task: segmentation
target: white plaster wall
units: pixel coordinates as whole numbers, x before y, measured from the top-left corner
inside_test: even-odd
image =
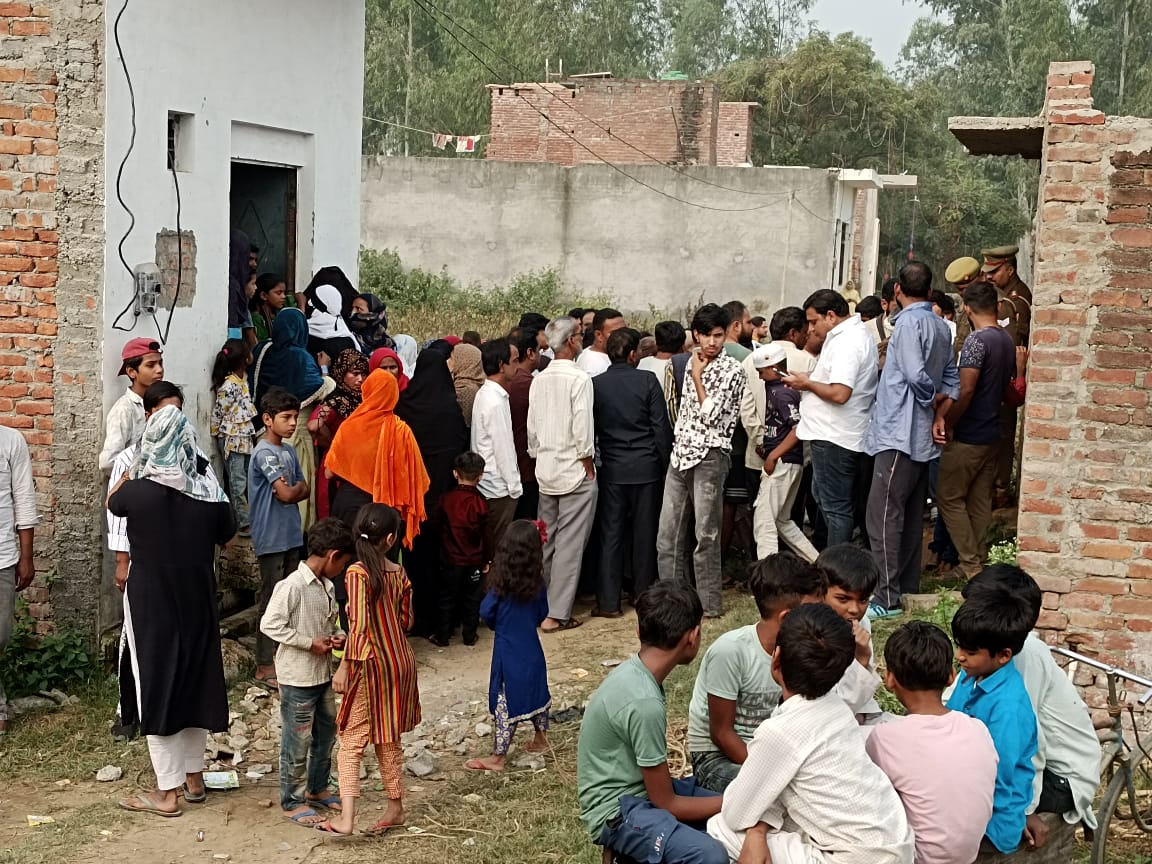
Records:
[[[212,401],[208,383],[211,364],[226,335],[230,168],[232,159],[298,166],[297,284],[303,286],[319,266],[338,264],[355,282],[358,256],[364,12],[364,0],[131,0],[119,26],[120,41],[135,91],[136,145],[123,171],[122,194],[137,221],[123,248],[131,266],[154,260],[156,232],[175,229],[175,190],[166,163],[166,129],[169,110],[194,115],[192,170],[179,173],[182,204],[181,228],[196,234],[198,278],[193,306],[176,308],[165,354],[166,378],[185,387],[187,413],[196,419],[207,450],[207,423]],[[132,280],[119,261],[116,247],[131,221],[115,197],[116,175],[131,135],[129,96],[112,31],[120,3],[108,4],[106,19],[106,229],[103,368],[105,411],[122,393],[127,380],[116,378],[122,344],[134,336],[157,336],[153,321],[141,317],[133,334],[112,330],[112,321],[132,297]],[[120,325],[131,326],[131,312]]]

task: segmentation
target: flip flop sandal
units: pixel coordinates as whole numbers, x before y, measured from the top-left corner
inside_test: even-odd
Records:
[[[255,677],[252,679],[254,684],[271,692],[275,692],[278,691],[278,679],[274,676],[263,678]]]
[[[310,807],[302,812],[290,815],[284,813],[285,819],[305,828],[314,829],[321,823],[311,823],[300,821],[304,819],[314,818],[319,815],[315,810]]]
[[[403,823],[390,823],[379,821],[370,828],[364,831],[365,834],[372,836],[382,836],[391,830],[403,827]]]
[[[207,790],[202,791],[198,796],[191,793],[186,783],[182,787],[182,791],[184,799],[187,803],[194,804],[205,803],[207,796]]]
[[[355,836],[353,833],[347,833],[336,830],[331,824],[331,820],[326,820],[323,822],[306,827],[310,827],[335,839],[349,839]]]
[[[583,622],[574,618],[569,618],[559,625],[557,627],[548,629],[541,628],[541,632],[548,634],[575,629],[581,626]]]
[[[341,798],[337,795],[331,795],[323,799],[310,797],[306,798],[306,803],[311,806],[321,806],[334,812],[341,812]]]
[[[173,818],[183,816],[182,810],[168,811],[159,808],[149,799],[143,795],[138,795],[128,799],[123,799],[118,802],[118,806],[122,809],[132,812],[149,813],[167,818]]]
[[[465,768],[477,771],[490,771],[496,773],[502,773],[504,769],[502,768],[495,768],[486,764],[480,759],[472,759],[465,763]]]

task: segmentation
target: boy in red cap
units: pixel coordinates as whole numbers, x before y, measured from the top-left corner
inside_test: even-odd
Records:
[[[145,417],[143,394],[151,384],[163,379],[164,373],[161,345],[155,339],[139,337],[129,340],[122,350],[122,365],[118,374],[127,376],[130,382],[127,392],[114,403],[107,416],[105,441],[99,457],[99,468],[104,471],[110,470],[117,455],[130,445],[138,443],[144,429]]]

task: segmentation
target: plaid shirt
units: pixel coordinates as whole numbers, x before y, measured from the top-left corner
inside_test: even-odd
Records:
[[[332,676],[330,655],[316,656],[309,651],[313,638],[339,634],[338,607],[332,583],[318,576],[302,561],[298,569],[275,586],[266,611],[260,622],[260,631],[279,644],[275,659],[276,675],[280,683],[296,687],[312,687],[328,683]]]

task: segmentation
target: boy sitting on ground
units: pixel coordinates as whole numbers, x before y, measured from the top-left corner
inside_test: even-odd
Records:
[[[992,811],[998,757],[990,733],[981,722],[944,706],[941,694],[954,680],[952,643],[943,631],[927,622],[913,621],[895,631],[884,646],[885,684],[907,709],[908,716],[874,727],[866,744],[866,752],[890,779],[900,797],[915,835],[916,864],[968,864],[975,860]]]
[[[709,834],[722,842],[731,860],[769,862],[776,864],[813,864],[827,861],[842,864],[913,864],[914,836],[891,782],[864,752],[854,716],[832,689],[854,661],[855,643],[850,625],[825,604],[810,604],[793,609],[781,622],[772,663],[772,675],[782,689],[784,702],[757,730],[748,747],[748,758],[725,794],[721,813],[708,822]]]
[[[1012,661],[1022,678],[1037,720],[1038,742],[1032,798],[1027,823],[1034,845],[1042,847],[1049,829],[1036,813],[1060,813],[1068,824],[1082,822],[1089,830],[1097,827],[1093,804],[1098,785],[1101,747],[1087,707],[1069,678],[1057,664],[1047,646],[1033,631]],[[961,590],[965,599],[983,597],[993,604],[1001,603],[1004,596],[1022,598],[1031,610],[1030,629],[1035,629],[1042,606],[1042,592],[1034,579],[1019,567],[1005,563],[987,567]]]
[[[999,594],[990,597],[986,594],[971,596],[957,611],[952,622],[953,637],[957,647],[955,656],[963,671],[946,706],[981,720],[990,732],[999,758],[993,802],[993,812],[985,832],[988,840],[1000,853],[1009,854],[1015,851],[1026,834],[1030,846],[1038,845],[1026,823],[1026,813],[1032,802],[1035,771],[1032,762],[1037,750],[1037,723],[1023,681],[1012,660],[1021,652],[1034,620],[1030,606],[1022,598]]]
[[[890,715],[884,715],[874,697],[881,682],[875,668],[871,635],[871,623],[867,616],[868,603],[880,575],[872,554],[850,542],[829,547],[819,554],[816,564],[826,572],[829,585],[824,601],[852,627],[855,645],[855,662],[850,665],[834,690],[853,711],[861,725],[874,725],[889,719]]]
[[[747,745],[760,723],[767,719],[780,702],[781,690],[772,677],[771,658],[781,621],[790,610],[803,603],[820,603],[823,599],[827,583],[823,570],[786,552],[771,555],[753,565],[750,583],[761,621],[721,634],[705,652],[694,686],[689,712],[688,739],[694,775],[699,786],[722,793],[736,776],[747,755]]]
[[[689,664],[698,654],[703,608],[695,590],[681,582],[661,581],[647,590],[636,602],[641,650],[611,672],[589,700],[582,723],[578,745],[577,778],[581,818],[594,843],[605,847],[605,859],[614,852],[639,861],[660,861],[666,864],[727,864],[728,856],[721,844],[696,828],[720,810],[721,796],[696,787],[692,778],[673,780],[668,770],[666,737],[667,717],[662,683],[677,666]]]

